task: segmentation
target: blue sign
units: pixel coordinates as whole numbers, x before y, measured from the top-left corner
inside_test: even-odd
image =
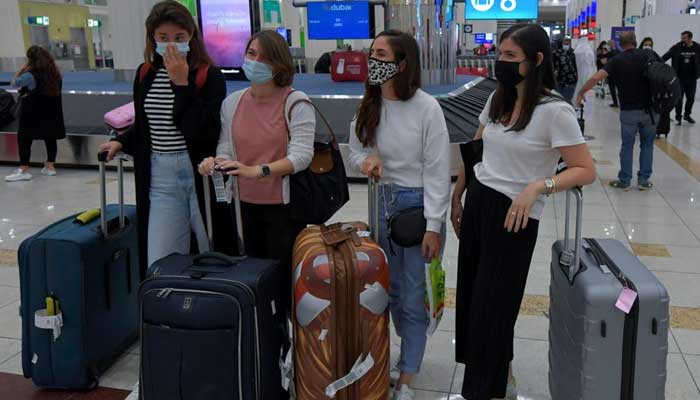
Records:
[[[474,38],[475,44],[493,44],[493,33],[476,33],[475,35],[474,33]]]
[[[308,32],[309,39],[315,39],[320,40],[329,39],[367,39],[371,38],[370,29],[370,18],[369,3],[361,1],[349,1],[327,2],[307,2]]]
[[[538,0],[465,0],[465,18],[469,20],[528,20],[537,19],[538,15]]]
[[[597,2],[595,1],[594,0],[591,4],[591,15],[592,17],[596,17],[597,11]]]

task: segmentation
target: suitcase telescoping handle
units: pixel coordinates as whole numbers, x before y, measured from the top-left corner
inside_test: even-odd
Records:
[[[565,248],[560,257],[560,264],[568,266],[568,280],[573,283],[574,279],[580,268],[580,256],[582,244],[582,227],[583,195],[582,190],[579,186],[566,192],[565,219],[565,229],[564,238]],[[571,199],[572,195],[575,197],[576,209],[575,233],[573,247],[571,246],[570,227]]]
[[[240,200],[240,194],[239,190],[238,177],[233,175],[228,178],[232,180],[232,196],[234,204],[236,229],[237,233],[237,242],[240,256],[245,257],[246,256]],[[213,221],[211,205],[211,201],[210,176],[206,175],[203,178],[203,184],[207,233],[210,244],[213,244]]]
[[[105,239],[109,236],[107,219],[106,178],[106,167],[108,154],[106,151],[98,153],[100,193],[100,209],[101,229]],[[124,194],[123,157],[118,155],[117,157],[118,163],[118,194],[119,216],[119,226],[121,230],[125,227],[124,200]]]
[[[369,214],[368,216],[369,228],[373,239],[379,244],[379,176],[375,175],[368,179],[368,210]]]

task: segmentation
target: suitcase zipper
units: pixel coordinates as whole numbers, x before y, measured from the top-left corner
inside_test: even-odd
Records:
[[[242,328],[242,315],[240,305],[237,299],[230,295],[222,293],[208,291],[166,288],[162,289],[151,289],[144,294],[144,298],[150,293],[158,291],[156,297],[164,300],[173,292],[206,294],[225,297],[232,299],[238,306],[238,341],[237,345],[238,363],[238,383],[239,399],[243,399],[242,385],[241,352],[242,348],[241,344]],[[143,303],[140,304],[140,320],[141,350],[141,354],[144,355],[143,346]],[[143,382],[143,372],[140,367],[140,382]],[[140,390],[141,396],[145,400],[145,395],[142,390]]]
[[[636,361],[637,330],[638,324],[638,313],[639,301],[637,298],[629,314],[625,314],[623,334],[622,373],[621,391],[620,400],[632,400],[634,397],[634,385]],[[597,264],[607,266],[620,283],[626,288],[637,291],[634,285],[608,255],[596,239],[584,239],[591,246],[587,250],[596,260]]]
[[[254,329],[255,349],[255,366],[256,370],[255,379],[256,399],[260,399],[260,376],[261,372],[260,363],[260,348],[257,303],[254,291],[247,285],[241,282],[227,279],[217,278],[210,278],[206,277],[201,280],[228,282],[243,289],[249,296],[253,304]],[[190,277],[177,275],[157,275],[159,279],[167,278],[178,279],[191,279]],[[162,289],[158,296],[165,294]],[[144,282],[144,284],[148,281],[155,278],[151,277]]]

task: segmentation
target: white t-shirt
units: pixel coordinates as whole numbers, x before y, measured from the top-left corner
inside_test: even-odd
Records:
[[[384,175],[381,183],[390,183],[409,188],[424,188],[424,214],[427,221],[427,230],[439,233],[446,218],[450,197],[450,147],[448,131],[442,108],[434,97],[419,89],[412,98],[406,101],[395,101],[382,99],[382,105],[380,121],[376,131],[376,147],[364,148],[358,139],[355,131],[356,121],[351,122],[349,144],[351,152],[350,161],[353,168],[358,171],[369,154],[378,154],[383,164]]]
[[[527,127],[521,131],[509,131],[500,123],[491,122],[489,116],[492,94],[479,118],[481,124],[485,126],[483,134],[484,149],[482,162],[474,167],[475,175],[481,183],[511,198],[515,199],[530,182],[554,176],[560,155],[558,148],[585,143],[574,109],[569,103],[555,99],[543,99],[543,103],[537,106]],[[530,218],[540,220],[545,204],[544,195],[540,197],[531,210]]]

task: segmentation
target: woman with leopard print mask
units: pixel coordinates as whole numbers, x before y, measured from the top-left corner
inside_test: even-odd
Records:
[[[435,98],[420,89],[421,83],[418,45],[411,35],[396,31],[387,31],[378,35],[371,46],[369,64],[369,74],[365,94],[350,129],[351,165],[370,177],[375,173],[380,176],[380,214],[387,218],[380,218],[380,243],[388,258],[390,269],[390,297],[392,320],[401,339],[401,354],[397,365],[392,371],[392,382],[396,385],[393,400],[411,400],[414,394],[409,387],[414,375],[419,372],[427,341],[427,317],[425,305],[425,288],[424,263],[441,256],[445,235],[445,224],[450,195],[449,140],[446,124],[442,110]],[[426,224],[426,230],[421,244],[413,247],[400,247],[389,240],[387,220],[393,213],[422,206]]]

